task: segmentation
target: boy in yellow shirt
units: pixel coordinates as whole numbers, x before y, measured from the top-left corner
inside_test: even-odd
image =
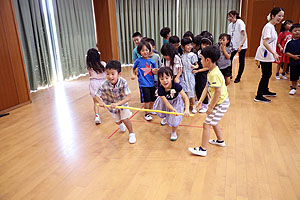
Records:
[[[210,103],[208,109],[206,113],[207,115],[206,119],[203,124],[203,130],[202,143],[200,147],[190,148],[189,149],[193,154],[201,156],[206,156],[208,143],[224,147],[226,146],[225,142],[223,139],[220,127],[219,128],[218,123],[227,111],[230,104],[227,89],[224,78],[216,63],[220,56],[220,50],[215,46],[208,46],[202,50],[201,55],[201,62],[204,68],[210,68],[207,77],[207,84],[196,107],[197,111],[201,106],[202,102],[208,93],[210,97]],[[217,139],[215,140],[209,140],[210,136],[210,130],[211,126],[212,126],[216,135]]]

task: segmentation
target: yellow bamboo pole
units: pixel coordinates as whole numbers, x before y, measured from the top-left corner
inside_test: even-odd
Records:
[[[147,109],[139,108],[124,106],[116,106],[117,109],[127,109],[141,111],[151,112],[162,113],[166,114],[179,115],[185,115],[182,113],[178,113],[165,111],[157,110]],[[105,107],[110,107],[110,105],[105,105]],[[190,114],[190,116],[194,116],[194,114]],[[98,106],[100,105],[98,104],[97,104]]]

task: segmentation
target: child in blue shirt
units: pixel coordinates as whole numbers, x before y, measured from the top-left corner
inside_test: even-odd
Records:
[[[133,67],[133,74],[132,78],[130,79],[134,80],[135,79],[135,75],[134,74],[137,74],[140,91],[141,104],[142,103],[144,103],[144,108],[147,109],[151,109],[155,100],[155,89],[154,78],[154,74],[157,74],[158,69],[156,63],[151,59],[149,59],[149,54],[151,51],[151,47],[149,43],[144,41],[141,41],[137,48],[137,52],[142,56],[136,60]],[[145,119],[148,121],[152,120],[152,116],[147,112],[145,112]]]

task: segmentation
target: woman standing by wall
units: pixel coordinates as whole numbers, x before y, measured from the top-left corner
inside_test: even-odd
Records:
[[[237,77],[235,79],[234,83],[239,83],[245,66],[245,56],[247,48],[247,39],[246,28],[245,24],[237,12],[237,11],[232,10],[234,11],[231,11],[227,14],[228,20],[230,23],[228,26],[228,34],[232,36],[231,37],[232,45],[234,50],[231,54],[230,60],[232,61],[236,53],[239,53],[239,68]],[[232,65],[231,63],[230,70],[232,74]]]
[[[260,61],[262,73],[262,76],[258,87],[257,94],[254,100],[256,102],[263,102],[268,103],[272,101],[264,97],[267,96],[276,96],[276,93],[270,92],[268,87],[270,78],[272,74],[272,62],[279,61],[279,56],[276,51],[277,37],[277,33],[275,29],[275,25],[281,22],[284,16],[284,10],[279,7],[274,7],[269,14],[267,18],[269,22],[265,25],[262,31],[262,35],[260,41],[260,45],[257,49],[255,59],[256,60]]]

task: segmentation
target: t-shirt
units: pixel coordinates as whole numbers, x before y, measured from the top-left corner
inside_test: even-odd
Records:
[[[280,44],[282,48],[285,48],[286,43],[290,40],[292,39],[292,34],[290,32],[284,31],[285,32],[280,32],[280,34],[278,36],[277,43],[278,44]],[[277,44],[277,47],[277,52],[280,52],[278,46]]]
[[[228,34],[231,35],[232,40],[231,41],[234,49],[237,50],[240,46],[243,40],[242,30],[246,32],[246,28],[245,24],[241,19],[237,19],[237,21],[235,23],[231,22],[228,26]],[[247,37],[242,47],[242,49],[247,49]]]
[[[180,84],[176,83],[175,82],[172,86],[171,90],[170,90],[166,92],[164,87],[161,85],[159,86],[158,91],[158,95],[160,96],[164,96],[168,99],[166,100],[172,100],[176,98],[181,91],[182,90],[182,86]]]
[[[208,87],[208,92],[211,99],[215,98],[214,97],[215,92],[215,88],[221,88],[221,94],[217,103],[217,105],[221,104],[228,98],[228,94],[226,85],[225,84],[225,80],[221,72],[218,67],[216,67],[211,71],[209,71],[207,75]]]
[[[90,77],[90,79],[105,79],[106,77],[106,73],[105,71],[101,73],[98,73],[91,68],[89,69],[88,70]],[[101,61],[101,63],[105,68],[106,64],[104,61]]]
[[[286,45],[284,49],[284,53],[290,53],[294,55],[300,55],[300,38],[296,39],[298,40],[293,39],[289,41]],[[289,57],[289,62],[291,66],[298,65],[300,65],[300,59],[298,60],[292,59],[294,58]]]
[[[179,56],[177,55],[175,55],[174,60],[174,65],[172,66],[170,65],[170,61],[164,60],[163,65],[163,67],[169,67],[173,70],[173,74],[175,77],[182,68],[183,67],[182,62]]]
[[[141,57],[135,61],[133,68],[135,70],[137,67],[138,69],[138,77],[139,87],[153,87],[154,85],[154,75],[152,71],[153,68],[157,68],[155,61],[154,61],[151,59],[145,59]]]
[[[135,47],[132,54],[132,60],[134,61],[141,57],[141,56],[137,51],[137,47]]]
[[[154,53],[153,54],[150,58],[149,56],[149,58],[155,61],[158,68],[162,67],[161,66],[161,62],[160,57],[158,54]],[[156,75],[154,75],[154,81],[158,81],[158,76]]]
[[[219,68],[220,69],[224,69],[230,66],[231,66],[231,62],[230,58],[228,59],[226,58],[224,53],[219,44],[215,45],[220,49],[220,57],[217,61],[217,65]],[[233,50],[232,46],[229,46],[225,48],[226,52],[229,54],[230,54],[234,51]]]
[[[276,51],[277,37],[277,33],[275,29],[275,26],[270,23],[267,23],[264,27],[262,31],[262,35],[260,41],[260,45],[257,49],[255,57],[256,60],[266,62],[274,62],[275,60],[272,53],[268,51],[264,45],[263,44],[263,40],[267,38],[269,38],[268,43],[271,48],[275,53]]]
[[[163,40],[163,44],[165,44],[169,42],[168,40],[164,39]]]

